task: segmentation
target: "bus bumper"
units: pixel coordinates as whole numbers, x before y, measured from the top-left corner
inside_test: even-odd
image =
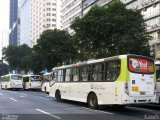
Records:
[[[145,96],[131,97],[132,96],[128,97],[130,96],[126,97],[122,97],[122,104],[141,104],[145,103],[143,104],[148,103],[155,103],[156,101],[156,95],[152,96]]]

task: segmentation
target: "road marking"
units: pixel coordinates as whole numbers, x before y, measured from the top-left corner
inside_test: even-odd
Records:
[[[15,98],[9,98],[14,101],[19,101],[14,99]]]
[[[18,96],[22,98],[26,96]]]
[[[38,111],[51,116],[57,119],[62,119],[60,117],[49,113],[44,111],[40,109],[35,109]]]
[[[82,108],[92,111],[104,113],[109,114],[114,114],[114,113],[103,111],[90,109],[91,108],[81,107]]]
[[[0,96],[4,95],[0,93]]]
[[[46,98],[41,97],[35,96],[36,97],[47,100],[51,100]]]

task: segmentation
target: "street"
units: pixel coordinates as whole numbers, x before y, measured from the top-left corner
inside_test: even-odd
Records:
[[[12,120],[38,120],[69,120],[105,120],[109,119],[116,120],[142,120],[146,119],[150,117],[155,117],[155,119],[160,119],[160,106],[156,105],[152,106],[153,105],[145,106],[127,106],[124,108],[117,108],[109,106],[104,107],[99,110],[93,110],[88,108],[87,104],[77,102],[69,101],[57,102],[54,98],[47,96],[49,95],[39,91],[20,91],[0,90],[0,115],[1,113],[0,119],[3,120],[11,119]]]

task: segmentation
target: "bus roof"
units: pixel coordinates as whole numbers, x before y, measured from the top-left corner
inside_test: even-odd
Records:
[[[1,76],[1,77],[14,75],[19,75],[21,74],[8,74]],[[21,76],[22,76],[23,75],[21,75]]]
[[[124,54],[126,55],[121,55],[109,57],[100,59],[93,59],[83,62],[79,62],[74,64],[59,66],[60,67],[55,67],[52,69],[53,71],[59,69],[64,69],[74,67],[80,66],[88,64],[99,63],[105,61],[114,60],[118,59],[127,58],[128,56],[133,57],[140,57],[148,59],[153,60],[152,58],[146,56],[131,54]]]
[[[49,73],[45,73],[42,75],[50,75],[52,73],[50,72]]]
[[[39,75],[23,75],[23,77],[27,77],[34,76],[41,76]]]

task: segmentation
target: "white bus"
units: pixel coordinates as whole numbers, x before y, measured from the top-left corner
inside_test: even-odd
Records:
[[[23,78],[23,88],[24,90],[29,89],[41,89],[41,85],[42,77],[39,75],[24,75]]]
[[[160,61],[155,61],[156,71],[157,84],[156,85],[156,94],[157,96],[156,99],[157,97],[156,102],[160,104]]]
[[[1,82],[0,80],[1,84],[1,88],[4,89],[19,89],[23,88],[22,83],[22,75],[16,74],[6,74],[8,75],[1,76]]]
[[[86,62],[80,63],[53,68],[52,79],[50,83],[50,90],[49,95],[56,98],[59,102],[63,99],[71,100],[76,101],[88,103],[89,107],[93,109],[97,109],[99,105],[120,105],[135,104],[150,103],[155,102],[156,98],[155,91],[155,86],[156,82],[155,71],[154,60],[148,57],[137,55],[120,55],[118,56],[88,61]]]
[[[49,93],[49,82],[51,78],[51,73],[45,73],[44,75],[43,73],[42,85],[41,90],[47,93]]]

